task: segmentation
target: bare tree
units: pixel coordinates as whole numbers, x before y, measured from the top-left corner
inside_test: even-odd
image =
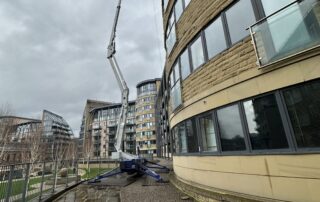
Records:
[[[89,173],[90,171],[89,163],[93,150],[93,146],[92,135],[90,134],[88,134],[85,139],[83,152],[87,159],[87,167]]]
[[[10,114],[11,116],[11,109],[9,105],[8,104],[0,107],[0,162],[5,161],[5,159],[4,159],[7,153],[9,145],[10,145],[12,138],[13,128],[14,122],[13,118],[8,117]]]
[[[31,123],[29,127],[29,132],[22,137],[21,143],[22,143],[25,149],[26,150],[24,160],[25,158],[25,162],[27,162],[31,164],[31,170],[33,170],[33,166],[35,162],[42,160],[44,156],[43,155],[43,150],[42,137],[43,131],[41,125],[40,127],[40,123]]]
[[[69,143],[68,144],[67,148],[66,159],[71,160],[72,160],[73,163],[77,157],[77,139],[71,139]]]

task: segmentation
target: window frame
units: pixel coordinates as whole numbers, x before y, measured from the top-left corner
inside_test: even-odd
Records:
[[[320,151],[320,147],[298,147],[297,141],[295,135],[291,119],[289,115],[288,107],[285,101],[284,95],[284,91],[296,88],[302,85],[307,85],[313,82],[320,82],[320,79],[315,79],[310,81],[293,85],[285,88],[281,89],[280,96],[279,94],[281,101],[282,99],[282,103],[284,110],[284,114],[287,121],[288,126],[288,130],[290,131],[292,139],[292,144],[293,144],[295,148],[294,148],[297,153],[301,153],[308,152],[306,153],[313,152],[318,152]]]
[[[199,154],[204,156],[215,155],[221,155],[221,144],[220,137],[218,133],[218,131],[216,119],[215,114],[215,110],[213,111],[211,111],[200,114],[201,115],[196,116],[196,125],[198,141],[199,149]],[[215,134],[216,141],[217,151],[204,151],[203,146],[203,139],[201,133],[202,131],[200,123],[200,119],[207,117],[211,117],[211,118],[213,122],[213,126]]]
[[[227,32],[228,35],[225,37],[229,39],[228,40],[229,44],[228,49],[241,42],[250,35],[249,30],[247,35],[240,39],[232,43],[231,34],[230,35],[229,25],[226,14],[228,10],[229,10],[238,3],[240,2],[240,0],[236,0],[224,9],[220,14],[223,14],[223,20],[225,24],[225,28]],[[259,4],[256,3],[256,1],[261,1],[259,0],[250,0],[250,3],[252,7],[254,16],[256,22],[261,19],[260,13],[255,11],[256,10],[260,10]],[[248,28],[250,26],[249,24]]]
[[[250,153],[250,146],[248,140],[248,139],[244,125],[244,122],[241,109],[240,108],[240,102],[234,102],[223,106],[219,107],[214,110],[214,112],[216,119],[219,138],[221,146],[221,154],[225,155],[244,154]],[[240,121],[242,129],[245,146],[245,150],[233,151],[223,151],[222,149],[221,134],[220,130],[221,128],[218,121],[218,116],[217,111],[221,109],[230,107],[233,106],[237,106],[237,108],[239,113]]]
[[[181,68],[180,62],[180,58],[178,57],[173,66],[169,74],[169,79],[170,83],[169,88],[169,94],[171,99],[171,103],[170,104],[172,108],[172,112],[174,112],[181,108],[181,107],[183,104],[182,94],[182,90],[181,85],[182,87],[181,78],[181,71],[180,66]],[[177,107],[173,108],[172,103],[172,93],[171,93],[173,89],[177,84],[179,81],[180,83],[180,90],[181,98],[180,96],[181,102]],[[177,67],[178,69],[179,77],[177,80],[175,73],[176,73],[175,69]],[[172,74],[173,76],[174,84],[171,83],[171,79],[170,78]]]
[[[226,29],[227,29],[225,20],[224,19],[223,15],[220,14],[214,18],[204,27],[202,31],[203,33],[204,40],[205,52],[207,60],[207,62],[218,56],[223,52],[227,50],[231,47],[228,37],[227,38],[228,33]],[[219,19],[220,18],[224,35],[224,39],[226,44],[226,47],[222,50],[211,57],[209,56],[208,43],[207,37],[205,32],[207,28],[208,28],[215,22]]]
[[[165,47],[167,56],[169,56],[172,52],[172,51],[174,48],[177,42],[176,25],[175,9],[172,9],[171,13],[169,15],[166,27],[165,34]],[[170,51],[168,51],[167,42],[168,39],[171,33],[172,33],[172,29],[175,29],[175,41]],[[174,18],[173,21],[173,23],[171,27],[170,20],[172,16]],[[169,33],[168,30],[168,29],[170,29]],[[167,33],[168,31],[168,35]]]
[[[185,49],[183,49],[179,55],[179,58],[178,56],[180,63],[180,77],[181,81],[183,81],[187,79],[193,72],[192,63],[191,56],[190,58],[191,51],[188,45]],[[182,67],[181,58],[184,53],[188,54],[187,55],[189,66],[189,74],[184,78],[182,78]]]
[[[191,74],[199,69],[200,69],[206,64],[208,60],[207,59],[204,41],[202,30],[201,29],[200,33],[196,34],[194,38],[191,41],[188,46],[189,50],[190,50],[189,55],[190,67],[192,71],[191,71],[189,75],[191,75]],[[193,64],[192,47],[191,49],[192,45],[199,39],[201,40],[201,44],[204,58],[204,62],[197,67],[195,68]]]
[[[265,154],[278,153],[278,154],[291,152],[295,150],[294,147],[289,129],[287,122],[287,120],[284,114],[284,109],[281,103],[282,102],[280,97],[279,90],[271,92],[265,93],[247,98],[240,101],[240,105],[242,118],[244,122],[245,131],[248,141],[250,151],[249,152],[253,154]],[[248,122],[245,114],[244,103],[245,102],[255,99],[260,98],[262,98],[270,95],[274,95],[275,100],[279,111],[280,117],[284,131],[286,139],[288,144],[288,148],[278,149],[260,149],[254,150],[252,149],[252,145],[250,137],[250,134],[248,126]]]

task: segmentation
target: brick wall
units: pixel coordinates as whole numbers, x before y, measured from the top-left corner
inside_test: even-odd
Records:
[[[232,47],[228,50],[217,56],[191,74],[187,79],[183,81],[182,86],[182,96],[184,101],[186,101],[198,94],[204,90],[212,87],[224,81],[225,80],[238,75],[243,72],[248,70],[252,68],[257,68],[256,62],[256,58],[255,54],[254,49],[251,43],[250,36],[243,41],[239,43]]]
[[[252,68],[257,68],[255,52],[249,36],[248,37],[215,57],[192,73],[187,79],[182,82],[182,98],[184,102],[190,99],[204,90],[212,87],[217,84]],[[223,10],[231,4],[234,0],[192,0],[176,24],[177,41],[171,53],[167,59],[165,68],[167,77],[169,75],[172,66],[180,54],[189,43],[197,36],[199,32]],[[170,0],[167,11],[164,15],[164,27],[166,27],[171,8],[173,9],[173,1]]]

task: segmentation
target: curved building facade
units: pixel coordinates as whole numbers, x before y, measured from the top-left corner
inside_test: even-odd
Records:
[[[286,0],[281,1],[273,0],[163,0],[163,22],[165,33],[165,43],[167,54],[163,81],[167,81],[167,91],[170,96],[167,104],[171,146],[170,150],[173,154],[173,164],[176,177],[179,182],[198,189],[189,189],[191,195],[197,196],[194,190],[201,189],[210,192],[212,197],[217,200],[229,200],[236,198],[263,201],[273,200],[292,201],[318,201],[320,197],[318,189],[320,185],[320,36],[320,4],[318,0],[304,0],[300,1]]]
[[[155,108],[156,98],[160,83],[160,79],[152,79],[150,80],[146,80],[141,82],[137,84],[136,115],[136,144],[139,148],[141,156],[151,157],[156,155],[157,145],[156,139],[155,116]]]

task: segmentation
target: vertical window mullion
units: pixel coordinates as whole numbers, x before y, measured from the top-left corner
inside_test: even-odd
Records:
[[[207,47],[205,35],[204,31],[201,31],[201,35],[202,45],[204,56],[205,64],[209,59]]]
[[[243,128],[244,133],[245,141],[247,145],[247,150],[250,152],[252,152],[252,148],[249,132],[247,120],[245,115],[245,111],[243,106],[243,102],[239,102],[239,106],[241,121]]]
[[[198,148],[199,146],[198,150],[199,154],[201,154],[203,150],[203,141],[201,133],[200,124],[200,118],[202,117],[198,116],[195,119],[195,125],[196,125],[195,127],[198,140]]]
[[[284,128],[289,146],[289,148],[295,151],[298,149],[293,129],[287,109],[283,96],[283,95],[279,90],[275,92],[276,99],[279,109],[281,117],[282,123],[283,121]]]
[[[254,12],[256,19],[259,20],[265,17],[261,0],[251,0],[251,2]]]
[[[225,35],[225,37],[226,43],[228,48],[231,47],[232,44],[230,35],[227,21],[226,16],[224,11],[222,14],[221,12],[221,18],[222,22]]]
[[[188,56],[189,61],[190,75],[192,73],[194,69],[192,59],[192,55],[190,54],[192,54],[190,46],[189,45],[187,46]]]
[[[213,119],[214,123],[214,128],[216,132],[216,137],[217,147],[217,151],[220,155],[222,153],[221,138],[220,132],[219,128],[218,123],[216,112],[216,110],[214,110],[212,114]]]

